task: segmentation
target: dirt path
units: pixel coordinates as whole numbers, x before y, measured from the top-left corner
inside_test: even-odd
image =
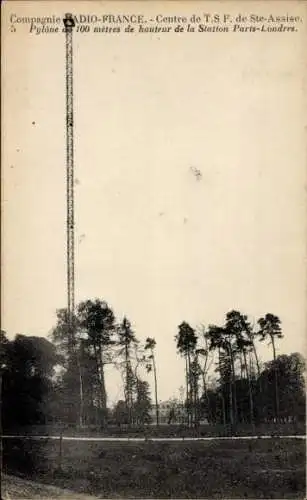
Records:
[[[2,492],[2,499],[5,500],[26,499],[30,500],[35,499],[46,500],[57,499],[80,500],[97,500],[97,497],[90,496],[88,495],[78,494],[70,490],[63,489],[52,486],[46,485],[32,481],[22,479],[15,476],[3,475],[1,488]]]

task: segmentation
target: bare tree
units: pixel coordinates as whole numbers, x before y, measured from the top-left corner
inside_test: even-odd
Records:
[[[147,337],[145,345],[145,350],[150,352],[149,356],[148,357],[149,363],[147,363],[147,371],[151,371],[151,369],[153,370],[154,380],[155,403],[156,415],[156,425],[159,426],[159,409],[158,398],[157,377],[157,373],[155,355],[156,342],[154,338]]]

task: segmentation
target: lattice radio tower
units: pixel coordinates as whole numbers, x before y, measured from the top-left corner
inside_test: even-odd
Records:
[[[66,14],[63,20],[65,29],[65,47],[66,56],[65,60],[66,96],[66,204],[67,210],[66,214],[67,252],[67,303],[69,338],[69,351],[71,359],[74,358],[78,365],[79,377],[79,394],[80,398],[79,421],[80,428],[83,424],[83,387],[82,374],[79,356],[76,348],[75,311],[75,236],[74,232],[75,228],[74,207],[74,106],[73,83],[73,30],[75,23],[72,14]]]
[[[66,79],[66,216],[67,256],[67,306],[69,334],[69,348],[72,353],[75,341],[74,315],[75,311],[75,236],[74,231],[75,227],[74,212],[74,113],[73,104],[74,106],[73,85],[73,29],[75,25],[72,14],[66,14],[64,19],[65,35],[66,61],[65,59],[66,69],[65,75]]]

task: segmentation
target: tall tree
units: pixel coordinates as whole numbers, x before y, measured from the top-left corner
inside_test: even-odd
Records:
[[[210,401],[208,393],[207,381],[212,364],[214,360],[214,353],[212,349],[210,349],[210,342],[209,335],[204,326],[202,325],[199,330],[198,335],[198,339],[203,343],[203,347],[196,348],[196,352],[198,359],[198,367],[200,374],[202,378],[202,401],[200,401],[202,408],[203,406],[203,398],[206,402],[206,409],[208,421],[210,418],[211,409],[210,405]]]
[[[178,327],[178,333],[175,337],[177,344],[177,349],[180,354],[185,358],[186,368],[186,398],[189,418],[188,422],[190,425],[191,421],[193,402],[192,396],[191,377],[191,364],[192,356],[195,352],[196,347],[197,343],[197,337],[193,328],[186,322],[182,322]]]
[[[229,417],[230,424],[233,425],[234,421],[233,400],[233,393],[232,372],[229,354],[229,350],[227,346],[227,341],[225,338],[225,329],[226,328],[214,325],[209,325],[207,336],[209,340],[209,350],[217,350],[218,354],[218,369],[220,376],[220,385],[221,389],[220,396],[222,402],[223,420],[224,424],[226,421],[226,409],[225,398],[223,389],[226,385],[228,387]]]
[[[51,341],[56,345],[57,351],[63,358],[63,367],[64,367],[62,392],[63,404],[63,411],[62,418],[67,421],[82,424],[83,402],[83,386],[81,366],[80,361],[79,338],[79,332],[80,334],[78,319],[75,314],[73,321],[74,328],[73,343],[72,341],[70,320],[68,312],[66,308],[56,310],[57,322],[51,332],[50,337]]]
[[[306,363],[304,357],[298,353],[294,353],[287,355],[283,354],[276,357],[276,359],[265,363],[263,373],[262,371],[261,376],[263,387],[263,391],[257,403],[263,405],[265,409],[265,416],[266,420],[272,420],[275,416],[275,410],[274,406],[275,394],[274,386],[275,372],[278,371],[279,391],[279,417],[283,422],[298,421],[305,422],[306,404],[306,392],[305,379]]]
[[[145,351],[149,351],[150,353],[148,357],[147,358],[149,362],[147,363],[146,367],[148,372],[152,370],[153,371],[154,379],[154,387],[155,399],[156,421],[156,425],[159,426],[159,409],[158,398],[157,377],[157,373],[155,356],[156,340],[153,338],[148,337],[146,340],[145,347]]]
[[[227,342],[227,347],[231,363],[232,383],[233,388],[234,406],[234,422],[236,423],[238,416],[237,398],[236,389],[236,384],[235,361],[235,357],[238,352],[237,348],[237,344],[238,338],[242,338],[242,333],[245,327],[244,324],[246,321],[246,317],[243,317],[238,311],[232,310],[226,314],[225,331]]]
[[[41,337],[29,336],[18,334],[13,341],[5,341],[2,345],[2,355],[5,360],[3,371],[3,390],[2,394],[3,404],[3,424],[4,428],[16,428],[31,425],[47,423],[49,418],[47,401],[50,393],[53,389],[53,376],[55,367],[60,361],[55,348],[47,339]]]
[[[51,333],[50,337],[63,357],[64,361],[63,366],[61,394],[63,409],[63,419],[72,423],[78,415],[78,424],[82,427],[85,422],[93,421],[93,413],[97,414],[95,420],[98,425],[98,417],[97,412],[94,408],[96,405],[98,383],[96,364],[87,332],[83,326],[81,326],[78,310],[73,319],[74,329],[74,342],[72,346],[71,341],[71,337],[68,313],[66,308],[57,310],[57,322]]]
[[[273,357],[274,363],[276,360],[276,340],[283,338],[281,327],[281,321],[279,317],[271,313],[267,313],[264,317],[259,318],[258,323],[259,327],[259,331],[260,341],[269,340],[269,343],[272,347]],[[275,416],[277,422],[279,419],[279,398],[278,375],[278,371],[276,367],[275,372],[274,380],[275,396]]]
[[[131,347],[137,345],[137,340],[134,332],[131,325],[130,321],[124,316],[123,320],[118,329],[118,343],[120,347],[120,356],[124,356],[125,376],[125,385],[124,389],[126,405],[127,407],[129,424],[131,424],[133,401],[133,390],[134,380],[132,367],[131,360]]]
[[[192,408],[194,424],[196,427],[199,423],[200,417],[200,411],[199,388],[199,381],[201,374],[201,369],[199,361],[199,350],[195,348],[190,366],[190,380],[191,394]]]
[[[237,346],[238,350],[243,357],[244,363],[242,367],[246,374],[246,378],[248,382],[249,410],[250,408],[250,423],[254,426],[254,407],[253,394],[248,362],[247,357],[250,352],[251,346],[251,342],[242,336],[238,336],[237,341]]]
[[[106,364],[112,363],[112,354],[111,349],[115,342],[114,338],[115,330],[115,316],[112,310],[106,302],[99,299],[85,301],[79,304],[77,311],[80,328],[87,335],[88,341],[88,346],[92,351],[95,362],[97,378],[100,389],[98,399],[98,403],[101,410],[101,419],[104,424],[107,418],[107,395],[105,381],[105,375],[104,368]]]
[[[253,426],[254,422],[254,411],[253,394],[251,380],[247,358],[252,350],[251,331],[251,326],[248,320],[247,316],[236,310],[231,310],[226,316],[226,329],[230,332],[235,342],[232,349],[234,356],[237,352],[242,360],[243,357],[242,370],[245,372],[248,383],[248,393],[250,413],[250,421]],[[234,387],[238,387],[236,383]]]

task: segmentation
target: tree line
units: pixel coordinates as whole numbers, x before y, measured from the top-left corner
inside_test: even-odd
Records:
[[[304,380],[305,362],[303,356],[298,353],[276,356],[277,343],[283,336],[280,317],[268,312],[253,325],[248,319],[247,315],[233,309],[226,314],[224,324],[193,329],[186,321],[180,324],[175,338],[178,352],[185,359],[186,403],[189,425],[198,425],[204,414],[208,422],[228,424],[233,427],[239,423],[249,423],[253,426],[261,422],[273,422],[277,423],[305,418],[305,395]],[[273,359],[262,366],[257,347],[258,342],[266,342],[271,346]],[[218,377],[215,381],[215,388],[207,384],[213,363]]]
[[[110,416],[105,379],[105,372],[107,365],[111,365],[119,371],[123,383],[124,401],[119,402],[119,407],[115,411],[124,415],[125,423],[130,425],[149,420],[151,403],[149,386],[148,382],[142,379],[140,373],[142,366],[147,372],[152,371],[154,375],[155,393],[157,401],[157,390],[155,352],[156,341],[152,338],[147,338],[145,344],[141,344],[128,318],[124,317],[121,321],[117,321],[114,312],[107,302],[99,299],[82,301],[76,309],[74,320],[74,334],[72,343],[69,334],[69,323],[66,309],[57,310],[57,323],[51,334],[51,339],[57,350],[62,356],[62,373],[60,378],[61,390],[60,402],[66,401],[64,405],[66,413],[62,418],[67,421],[73,422],[78,414],[80,425],[106,425]]]
[[[158,399],[157,346],[155,339],[148,337],[144,343],[139,341],[129,319],[125,317],[118,321],[113,310],[106,301],[97,299],[83,301],[77,306],[73,320],[74,328],[72,337],[67,310],[59,309],[56,314],[57,322],[48,338],[18,335],[11,341],[7,339],[5,332],[1,332],[1,357],[3,424],[5,428],[36,424],[56,424],[78,426],[106,427],[111,424],[138,426],[152,422],[159,426],[160,420]],[[184,359],[185,381],[185,392],[181,405],[186,426],[199,426],[205,419],[208,423],[235,426],[247,422],[254,426],[262,422],[281,422],[305,419],[304,358],[298,353],[277,356],[277,343],[283,336],[280,317],[268,313],[253,324],[241,312],[233,310],[226,314],[224,324],[195,327],[184,321],[179,325],[175,341],[178,354]],[[124,398],[118,401],[113,409],[109,408],[105,378],[106,366],[111,365],[121,373]],[[262,365],[258,351],[261,341],[270,344],[272,360]],[[152,376],[153,399],[148,381],[141,378],[144,370]],[[176,405],[171,405],[168,423],[176,422]]]

